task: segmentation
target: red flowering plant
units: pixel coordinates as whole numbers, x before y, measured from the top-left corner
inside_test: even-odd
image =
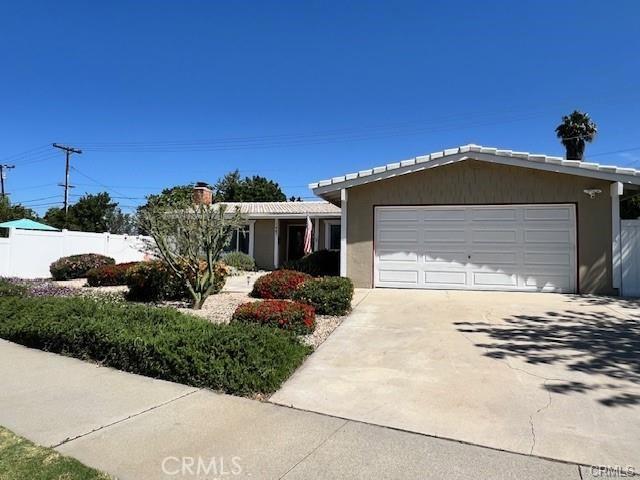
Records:
[[[298,288],[306,281],[312,278],[309,274],[291,270],[276,270],[257,279],[254,284],[251,296],[258,298],[269,299],[290,299]]]
[[[301,335],[312,333],[315,329],[315,312],[314,308],[308,305],[296,302],[284,300],[266,300],[262,301],[244,303],[237,307],[232,317],[232,322],[255,323],[266,326],[275,327],[294,332]]]
[[[86,275],[88,284],[93,287],[106,286],[112,286],[127,285],[127,279],[126,275],[128,270],[132,267],[137,265],[141,262],[130,262],[113,265],[106,265],[89,270]]]

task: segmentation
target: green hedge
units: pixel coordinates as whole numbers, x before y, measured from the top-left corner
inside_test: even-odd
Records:
[[[270,299],[290,299],[297,288],[306,281],[313,278],[309,275],[301,272],[289,270],[277,270],[260,277],[255,281],[250,295],[255,298]]]
[[[126,270],[125,276],[126,283],[129,288],[127,298],[134,301],[151,302],[167,300],[183,300],[188,298],[189,294],[187,288],[181,280],[170,271],[169,267],[160,261],[148,261],[139,263]]]
[[[89,270],[86,275],[88,285],[92,287],[109,286],[121,286],[127,284],[127,271],[142,262],[129,262],[112,265],[107,265]]]
[[[111,367],[156,378],[242,395],[274,392],[293,372],[310,352],[310,348],[302,344],[289,332],[246,324],[218,325],[170,309],[126,304],[102,303],[90,299],[72,298],[35,298],[1,297],[0,302],[0,337],[30,347],[96,361]]]
[[[314,307],[317,314],[324,315],[344,315],[350,310],[354,289],[352,282],[349,278],[335,277],[324,277],[305,281],[293,294],[293,299],[300,302],[308,304]]]
[[[68,280],[80,278],[84,278],[89,270],[106,265],[112,265],[116,263],[113,258],[98,254],[80,254],[60,258],[50,265],[50,271],[51,275],[54,280]]]
[[[28,294],[28,289],[22,285],[18,285],[0,277],[0,297],[15,296],[23,296]]]
[[[242,252],[231,252],[226,254],[222,257],[222,261],[227,265],[233,267],[238,270],[243,271],[253,271],[256,269],[255,260],[250,256]]]

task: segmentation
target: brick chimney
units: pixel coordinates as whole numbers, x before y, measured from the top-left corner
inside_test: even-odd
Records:
[[[198,182],[194,185],[192,196],[194,204],[199,205],[211,205],[213,198],[213,194],[212,190],[208,184],[204,182]]]

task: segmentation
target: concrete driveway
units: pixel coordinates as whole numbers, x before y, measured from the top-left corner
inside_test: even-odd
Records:
[[[591,465],[630,466],[640,473],[640,304],[617,299],[551,294],[392,290],[371,290],[346,320],[271,399],[274,403],[511,451]]]

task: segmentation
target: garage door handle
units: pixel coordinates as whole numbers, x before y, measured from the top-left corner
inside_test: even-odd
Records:
[[[468,259],[471,259],[471,255],[468,255]]]

